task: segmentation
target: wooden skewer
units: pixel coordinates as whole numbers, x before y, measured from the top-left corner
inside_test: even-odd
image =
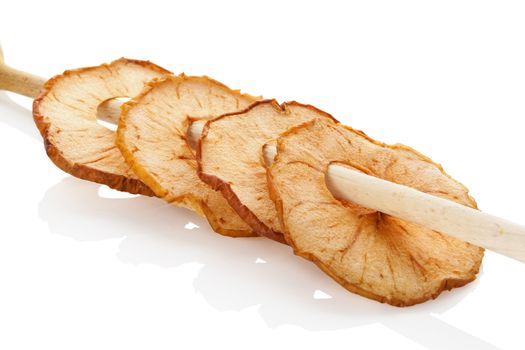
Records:
[[[32,98],[35,98],[40,92],[47,79],[22,71],[13,68],[5,64],[1,44],[0,46],[0,90],[3,90],[12,92]],[[123,102],[116,99],[111,99],[99,105],[97,112],[97,118],[116,125],[120,114],[120,107]]]
[[[336,198],[342,199],[412,222],[513,258],[520,261],[525,262],[525,227],[442,198],[427,194],[406,186],[400,185],[374,177],[337,165],[330,165],[327,172],[327,185]],[[7,90],[33,98],[37,96],[45,81],[43,78],[11,68],[4,64],[0,45],[0,90]],[[98,110],[98,117],[106,121],[116,124],[120,113],[120,106],[123,102],[116,100],[110,100],[100,106]],[[201,134],[205,122],[195,122],[188,128],[188,134],[191,144],[195,145]],[[275,145],[269,144],[264,146],[264,158],[269,165],[273,162],[276,152]]]
[[[5,90],[33,98],[37,96],[46,80],[42,78],[26,72],[20,71],[5,65],[1,45],[0,48],[0,90]]]

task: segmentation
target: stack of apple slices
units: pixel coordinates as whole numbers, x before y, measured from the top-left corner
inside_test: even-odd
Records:
[[[121,59],[105,65],[68,71],[49,80],[34,102],[34,119],[43,137],[48,155],[61,169],[77,177],[103,184],[118,190],[157,196],[172,204],[187,207],[206,217],[213,229],[220,234],[234,237],[263,236],[290,245],[295,253],[313,262],[348,290],[376,300],[398,306],[413,305],[436,297],[441,291],[461,286],[475,279],[483,257],[483,249],[450,236],[335,196],[326,183],[326,173],[329,166],[335,164],[475,208],[476,204],[464,186],[447,175],[439,165],[409,147],[400,145],[390,146],[371,139],[362,132],[340,124],[331,115],[312,106],[295,102],[278,103],[241,93],[207,77],[176,76],[164,69],[149,62]],[[96,123],[98,107],[121,97],[132,98],[121,107],[116,133]],[[269,147],[277,150],[277,157],[265,157],[265,150]]]

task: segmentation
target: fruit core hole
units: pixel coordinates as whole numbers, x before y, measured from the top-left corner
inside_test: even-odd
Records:
[[[100,104],[97,109],[97,123],[102,126],[112,131],[116,131],[120,114],[120,106],[130,100],[130,98],[124,97],[119,97],[115,98],[112,98],[105,101]]]

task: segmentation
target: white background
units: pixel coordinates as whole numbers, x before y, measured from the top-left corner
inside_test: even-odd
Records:
[[[296,348],[311,349],[367,348],[440,349],[493,348],[524,349],[522,316],[525,309],[525,265],[487,251],[479,278],[474,283],[419,306],[398,309],[348,293],[310,263],[292,255],[288,248],[264,239],[228,239],[213,233],[204,221],[187,210],[168,206],[159,200],[129,196],[71,177],[56,168],[48,159],[31,118],[30,100],[0,93],[0,336],[0,349],[192,349],[203,348],[258,349]],[[8,64],[48,77],[67,69],[102,63],[123,56],[151,60],[178,73],[210,76],[249,93],[313,104],[383,142],[408,144],[442,164],[451,175],[468,186],[482,210],[525,224],[523,210],[525,87],[525,9],[521,1],[437,1],[287,2],[185,2],[128,1],[121,3],[26,1],[4,1],[0,8],[0,40]]]

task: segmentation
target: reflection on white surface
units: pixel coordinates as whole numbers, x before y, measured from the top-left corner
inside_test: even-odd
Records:
[[[184,225],[184,228],[188,230],[192,230],[196,228],[199,228],[199,226],[190,221],[189,223],[188,221],[188,223]]]
[[[235,311],[258,305],[261,318],[272,328],[287,324],[296,325],[309,330],[332,330],[360,326],[378,322],[430,349],[440,349],[450,345],[450,338],[460,348],[493,349],[492,345],[442,321],[431,315],[441,313],[452,307],[476,288],[477,282],[441,295],[437,300],[409,308],[400,309],[372,301],[348,292],[329,278],[312,264],[293,255],[289,247],[261,238],[234,239],[215,234],[205,221],[189,210],[168,205],[157,199],[143,197],[124,199],[101,198],[98,194],[98,185],[69,177],[49,189],[40,203],[39,214],[48,224],[51,233],[67,236],[80,241],[87,241],[122,238],[118,258],[124,263],[157,265],[162,268],[174,268],[193,261],[204,265],[194,282],[195,291],[204,297],[209,304],[221,311]],[[192,230],[187,229],[188,221],[194,224]]]
[[[42,143],[42,139],[31,116],[31,109],[22,107],[20,104],[14,102],[13,99],[17,99],[21,102],[25,102],[24,105],[26,106],[31,104],[31,99],[11,93],[9,95],[0,91],[0,103],[2,107],[2,114],[0,119],[0,123],[15,129],[32,138],[37,142]]]
[[[316,290],[313,295],[313,298],[316,299],[332,299],[332,296],[331,296],[324,292],[320,290]]]
[[[99,186],[98,190],[98,194],[101,198],[118,199],[122,199],[139,197],[141,195],[118,191],[113,190],[107,186],[103,185],[104,186]]]

